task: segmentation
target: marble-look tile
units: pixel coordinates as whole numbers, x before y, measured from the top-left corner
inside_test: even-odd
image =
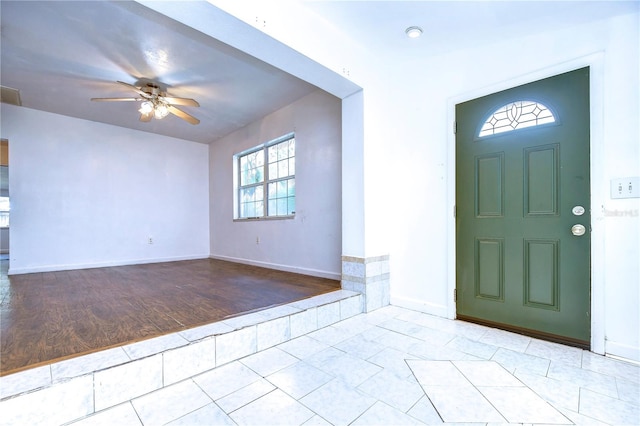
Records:
[[[365,263],[365,269],[366,277],[372,277],[380,275],[388,274],[390,270],[389,267],[389,263],[388,259],[384,260],[369,262]]]
[[[134,360],[161,353],[161,352],[183,346],[189,343],[187,339],[181,336],[180,333],[172,333],[170,334],[146,340],[123,346],[122,348],[129,357],[130,359]]]
[[[344,277],[344,275],[341,281],[341,285],[342,289],[359,293],[364,294],[366,293],[366,285],[363,279],[360,278]]]
[[[564,364],[552,362],[548,373],[547,377],[568,383],[574,384],[583,388],[589,389],[602,394],[616,398],[618,395],[616,382],[614,377],[574,367]]]
[[[363,359],[367,359],[375,355],[384,349],[385,349],[385,346],[375,341],[367,339],[360,334],[336,344],[335,347],[355,357]]]
[[[427,345],[431,346],[423,340],[416,338],[400,333],[394,331],[390,331],[384,334],[378,341],[388,347],[399,351],[404,352],[410,353],[412,349],[423,346]]]
[[[385,336],[391,335],[393,332],[377,326],[373,325],[371,327],[357,334],[367,340],[374,341],[378,342],[384,344],[385,340]],[[415,339],[416,341],[422,343],[419,339]]]
[[[414,357],[430,360],[481,360],[479,358],[457,350],[444,346],[434,346],[424,343],[420,343],[410,347],[408,353]]]
[[[439,386],[423,385],[426,394],[432,402],[445,423],[453,422],[460,423],[471,422],[486,423],[490,422],[503,423],[507,423],[504,418],[486,399],[478,390],[466,381],[466,384],[461,386]]]
[[[318,328],[320,329],[340,321],[340,301],[326,304],[317,307],[317,314]]]
[[[413,337],[420,338],[420,333],[427,328],[411,322],[404,321],[397,318],[391,318],[383,323],[378,324],[378,326],[389,330],[398,333]]]
[[[506,387],[523,386],[523,384],[499,364],[492,361],[452,361],[452,363],[464,376],[468,380],[476,387],[485,386],[501,386]]]
[[[394,408],[399,410],[403,413],[407,411],[424,396],[424,392],[419,384],[414,381],[399,377],[386,369],[362,383],[358,388],[361,391]]]
[[[580,398],[579,413],[613,425],[636,425],[640,424],[640,406],[606,396],[586,389],[581,389],[580,394]]]
[[[108,426],[119,425],[142,426],[142,424],[130,402],[127,402],[89,416],[76,422],[70,424],[74,426]]]
[[[582,364],[583,369],[592,371],[637,383],[640,383],[640,365],[634,364],[585,351],[583,355]]]
[[[399,410],[388,405],[382,402],[378,401],[370,408],[352,423],[353,426],[381,426],[394,425],[398,426],[405,425],[422,425],[423,423]]]
[[[211,403],[201,408],[187,414],[167,424],[166,426],[184,426],[207,425],[230,426],[236,426],[236,423],[220,408],[215,403]]]
[[[512,373],[516,370],[529,372],[533,374],[543,375],[543,376],[547,374],[550,364],[549,360],[524,353],[502,348],[499,348],[491,359],[493,361],[497,362]]]
[[[368,358],[367,361],[384,368],[384,370],[397,376],[404,379],[404,378],[413,377],[412,372],[407,363],[407,360],[416,359],[416,357],[400,351],[390,348],[385,348],[385,349]]]
[[[290,329],[291,339],[296,338],[317,330],[318,326],[317,319],[317,309],[314,307],[297,313],[290,316]]]
[[[276,387],[265,379],[261,379],[226,396],[217,400],[215,403],[227,413],[230,413],[252,402],[276,389]]]
[[[185,346],[165,352],[163,355],[164,365],[164,385],[173,384],[185,379],[212,369],[216,367],[216,357],[217,337],[212,337],[207,339],[195,342]]]
[[[573,424],[567,418],[538,396],[530,389],[524,386],[516,387],[478,387],[478,389],[491,404],[494,407],[511,423],[566,424]]]
[[[350,276],[353,277],[364,278],[365,276],[366,267],[364,263],[346,261],[342,261],[342,275]]]
[[[374,398],[339,380],[335,379],[309,394],[299,401],[321,416],[333,425],[346,425],[352,422],[373,405],[376,401]]]
[[[303,359],[324,350],[330,346],[323,343],[306,335],[305,335],[281,344],[276,347],[287,352],[295,356],[300,359]]]
[[[346,354],[336,349],[331,348],[305,359],[306,362],[323,371],[341,380],[345,383],[352,386],[357,386],[366,380],[379,372],[382,368],[374,364]]]
[[[314,415],[313,417],[304,423],[303,422],[303,426],[334,426],[320,416],[318,415]]]
[[[133,400],[132,403],[140,419],[144,425],[163,425],[205,406],[213,402],[198,385],[191,380],[187,380],[161,389]]]
[[[51,364],[51,368],[52,378],[54,383],[62,380],[87,374],[107,368],[126,363],[130,361],[130,359],[122,348],[118,347],[82,356]]]
[[[406,309],[391,305],[388,305],[374,311],[366,313],[366,317],[367,321],[371,323],[376,325],[388,320],[388,319],[396,317],[405,313]]]
[[[525,352],[532,339],[526,336],[497,329],[491,329],[485,333],[478,341],[484,343],[494,346],[497,346],[517,352]]]
[[[419,420],[423,423],[429,425],[438,425],[443,423],[442,419],[428,397],[424,396],[406,413],[409,415]]]
[[[618,398],[624,401],[626,401],[640,406],[640,384],[633,382],[617,378],[616,382],[618,390]]]
[[[469,382],[455,366],[449,361],[435,361],[413,360],[407,360],[407,363],[419,383],[424,386],[470,386]]]
[[[251,403],[246,405],[230,414],[231,418],[238,424],[245,425],[300,425],[313,417],[314,413],[294,399],[277,389]]]
[[[94,388],[95,410],[99,411],[130,400],[134,398],[156,390],[163,386],[163,366],[162,355],[158,354],[153,356],[97,372],[94,375]]]
[[[339,301],[349,297],[357,296],[359,294],[353,291],[343,290],[337,290],[332,292],[321,294],[308,299],[314,303],[315,303],[315,306],[319,306]],[[297,303],[291,305],[294,305],[297,307]]]
[[[599,421],[591,417],[589,417],[567,409],[559,408],[559,411],[566,417],[574,423],[572,424],[583,426],[583,425],[596,426],[611,426],[611,424]]]
[[[476,341],[482,338],[491,328],[484,326],[472,323],[462,321],[458,320],[453,320],[451,324],[443,327],[443,329],[450,333],[472,340]]]
[[[340,306],[340,316],[341,320],[344,320],[353,317],[362,313],[363,311],[363,303],[362,296],[360,295],[344,299],[339,302]]]
[[[476,341],[470,340],[466,338],[462,337],[457,337],[447,344],[446,347],[453,349],[487,360],[491,359],[498,349],[498,347]]]
[[[294,364],[299,361],[297,358],[278,348],[271,348],[242,359],[240,362],[248,367],[263,377],[267,376]]]
[[[289,316],[275,319],[264,322],[257,325],[257,346],[258,352],[289,340],[291,337]]]
[[[359,334],[367,330],[369,330],[375,327],[375,325],[373,325],[366,320],[367,316],[361,313],[351,317],[340,321],[332,326],[339,329],[344,329],[349,331],[353,333],[353,335]]]
[[[256,353],[257,349],[257,343],[256,326],[249,327],[222,335],[216,336],[216,364],[221,365],[239,359],[248,355]]]
[[[389,281],[387,278],[386,280],[376,281],[366,284],[365,312],[370,312],[378,309],[388,304],[389,302]]]
[[[0,377],[0,400],[10,396],[17,395],[23,392],[35,390],[47,386],[51,385],[52,381],[50,365],[47,365]]]
[[[343,328],[337,328],[332,326],[328,326],[308,334],[308,336],[319,341],[328,345],[333,346],[354,336],[353,335],[352,332]]]
[[[266,320],[266,317],[261,313],[263,312],[258,311],[228,318],[223,320],[222,322],[230,327],[234,330],[238,330],[246,327],[250,327],[262,322]]]
[[[538,357],[565,364],[575,367],[581,367],[582,361],[583,350],[581,349],[567,346],[556,343],[543,341],[542,340],[532,339],[525,352],[528,354]]]
[[[84,417],[94,412],[93,389],[93,375],[85,375],[61,382],[49,387],[33,392],[20,395],[0,402],[1,423],[5,425],[60,425]]]
[[[272,383],[294,398],[298,400],[333,379],[334,377],[302,361],[300,361],[275,373],[268,376],[267,379]]]
[[[261,376],[237,360],[233,362],[225,365],[192,378],[206,393],[214,401],[230,394],[261,379]]]
[[[286,304],[288,305],[283,305],[274,307],[260,311],[261,316],[267,321],[280,318],[287,317],[301,311],[300,309],[290,304]]]
[[[515,376],[538,395],[557,408],[563,408],[577,412],[579,408],[579,396],[580,390],[579,386],[538,375],[516,370]]]
[[[226,333],[233,331],[235,328],[223,322],[218,322],[209,324],[185,330],[177,333],[182,337],[188,341],[193,342],[201,339]]]

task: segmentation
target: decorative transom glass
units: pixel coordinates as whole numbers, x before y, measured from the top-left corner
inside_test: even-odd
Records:
[[[555,118],[551,110],[544,105],[538,102],[525,100],[521,100],[504,105],[491,114],[482,127],[479,133],[479,137],[487,136],[538,125],[555,122]]]

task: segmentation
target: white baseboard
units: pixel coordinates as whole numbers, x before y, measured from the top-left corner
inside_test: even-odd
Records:
[[[436,316],[447,318],[447,306],[443,305],[435,304],[422,301],[415,299],[404,297],[399,297],[392,294],[390,301],[392,305],[401,307],[425,313]]]
[[[32,273],[85,269],[143,264],[147,264],[178,261],[204,259],[210,258],[208,255],[191,255],[189,256],[180,256],[161,258],[143,259],[125,260],[98,262],[93,263],[75,264],[49,265],[30,267],[25,267],[19,268],[11,267],[11,262],[8,272],[9,275],[14,275]]]
[[[259,261],[248,259],[217,255],[211,254],[210,258],[249,265],[267,268],[277,270],[324,278],[336,280],[341,280],[341,273],[337,273],[293,266]]]
[[[612,341],[606,341],[605,346],[605,353],[607,356],[611,356],[622,359],[632,361],[630,362],[639,363],[640,361],[640,348]]]

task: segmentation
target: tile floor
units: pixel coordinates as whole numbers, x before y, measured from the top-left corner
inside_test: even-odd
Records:
[[[640,367],[634,364],[601,356],[579,349],[542,341],[469,323],[444,319],[392,306],[356,316],[203,373],[97,413],[72,424],[76,426],[99,425],[328,425],[547,424],[640,425]]]

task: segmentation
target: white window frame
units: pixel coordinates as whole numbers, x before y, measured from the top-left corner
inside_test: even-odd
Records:
[[[282,215],[270,214],[269,207],[269,184],[275,184],[280,181],[292,181],[295,186],[295,168],[293,173],[283,177],[278,177],[272,178],[269,174],[269,161],[268,152],[269,148],[275,145],[292,140],[295,142],[295,133],[290,133],[260,145],[236,154],[233,157],[234,183],[234,221],[265,220],[291,219],[295,217],[295,210],[290,213],[287,207],[287,214]],[[241,175],[242,171],[240,164],[242,158],[258,151],[263,151],[264,160],[262,166],[263,181],[259,183],[254,183],[241,185],[242,181]],[[249,216],[245,217],[241,216],[242,208],[242,201],[241,193],[244,188],[262,186],[263,198],[263,215]],[[293,158],[294,164],[296,155],[294,145],[294,151],[293,155],[286,158]],[[287,200],[296,198],[294,185],[294,196],[288,195]]]

